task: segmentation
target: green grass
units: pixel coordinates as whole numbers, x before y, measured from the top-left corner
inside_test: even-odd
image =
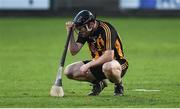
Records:
[[[109,86],[102,92],[100,96],[92,97],[87,96],[87,94],[91,89],[88,83],[69,80],[63,75],[63,86],[65,93],[65,98],[55,98],[49,96],[49,91],[54,81],[59,62],[59,58],[62,54],[66,37],[67,37],[64,24],[71,18],[0,18],[0,107],[79,107],[129,107],[127,108],[136,107],[180,107],[180,63],[180,19],[173,19],[163,18],[159,19],[153,18],[103,18],[101,19],[108,21],[114,25],[117,29],[122,38],[125,54],[129,62],[130,66],[127,73],[124,78],[125,92],[125,96],[121,97],[113,97],[113,84],[109,82]],[[86,45],[77,56],[72,57],[68,51],[66,65],[78,60],[91,59]],[[135,89],[154,89],[161,90],[158,92],[140,92],[132,91]]]

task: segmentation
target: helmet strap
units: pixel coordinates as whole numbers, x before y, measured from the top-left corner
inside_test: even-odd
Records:
[[[93,28],[89,28],[88,24],[86,24],[86,28],[88,32],[91,32]]]
[[[94,28],[97,28],[98,23],[97,22],[95,19],[94,24]]]

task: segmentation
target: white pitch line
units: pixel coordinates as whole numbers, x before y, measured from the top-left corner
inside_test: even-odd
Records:
[[[161,90],[149,89],[151,90],[147,89],[135,89],[131,91],[136,91],[149,92],[156,92]]]

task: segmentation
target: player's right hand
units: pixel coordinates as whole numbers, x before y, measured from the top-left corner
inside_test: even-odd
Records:
[[[74,23],[72,21],[68,21],[67,23],[66,21],[66,29],[68,33],[72,27],[72,30],[74,30],[75,26],[74,28]]]

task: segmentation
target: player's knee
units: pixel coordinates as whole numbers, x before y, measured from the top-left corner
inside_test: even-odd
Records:
[[[111,73],[112,72],[114,68],[112,64],[105,63],[102,68],[103,70],[103,72],[107,73]]]
[[[64,71],[64,73],[69,79],[73,79],[73,68],[71,66],[67,66]]]
[[[107,77],[113,77],[121,74],[118,73],[122,73],[121,72],[120,68],[119,68],[116,66],[112,64],[107,64],[109,63],[103,65],[103,71]]]

